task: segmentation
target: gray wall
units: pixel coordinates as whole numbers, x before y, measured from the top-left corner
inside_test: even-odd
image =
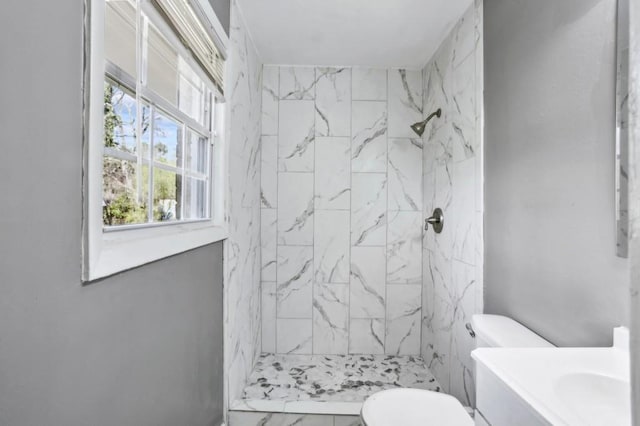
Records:
[[[83,4],[82,0],[31,3],[14,0],[4,4],[0,19],[0,123],[1,133],[0,180],[1,207],[0,216],[0,424],[10,426],[48,425],[53,426],[177,426],[220,424],[222,405],[222,249],[221,243],[195,250],[81,287],[82,133],[82,45]]]
[[[485,312],[509,315],[559,345],[605,345],[611,343],[611,327],[628,323],[628,297],[629,285],[627,261],[615,256],[614,200],[615,0],[538,0],[485,0],[485,248]]]
[[[217,17],[227,34],[229,36],[230,28],[230,0],[208,0],[214,10]]]

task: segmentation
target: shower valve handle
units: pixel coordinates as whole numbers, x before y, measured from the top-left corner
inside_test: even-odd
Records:
[[[443,228],[444,222],[444,218],[442,210],[440,208],[436,208],[433,212],[432,216],[426,219],[425,220],[425,230],[429,230],[428,229],[430,223],[435,233],[441,233]]]

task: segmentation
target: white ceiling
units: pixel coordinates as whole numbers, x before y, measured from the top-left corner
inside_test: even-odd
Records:
[[[471,4],[473,0],[238,0],[241,11],[245,18],[250,33],[264,64],[313,65],[330,65],[420,68],[426,63],[455,22]]]

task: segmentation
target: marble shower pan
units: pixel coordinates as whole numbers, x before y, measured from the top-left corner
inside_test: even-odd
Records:
[[[230,426],[246,426],[256,424],[289,425],[289,420],[303,424],[324,425],[358,425],[358,416],[363,402],[369,395],[382,390],[403,387],[440,391],[441,387],[429,370],[422,358],[413,356],[369,355],[285,355],[263,354],[258,360],[241,398],[231,403]]]

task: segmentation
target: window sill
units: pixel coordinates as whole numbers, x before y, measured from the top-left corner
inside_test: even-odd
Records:
[[[224,240],[229,236],[226,227],[213,225],[211,221],[205,221],[135,229],[117,230],[111,230],[103,233],[98,256],[85,272],[84,282],[96,280],[102,278],[193,249]]]

